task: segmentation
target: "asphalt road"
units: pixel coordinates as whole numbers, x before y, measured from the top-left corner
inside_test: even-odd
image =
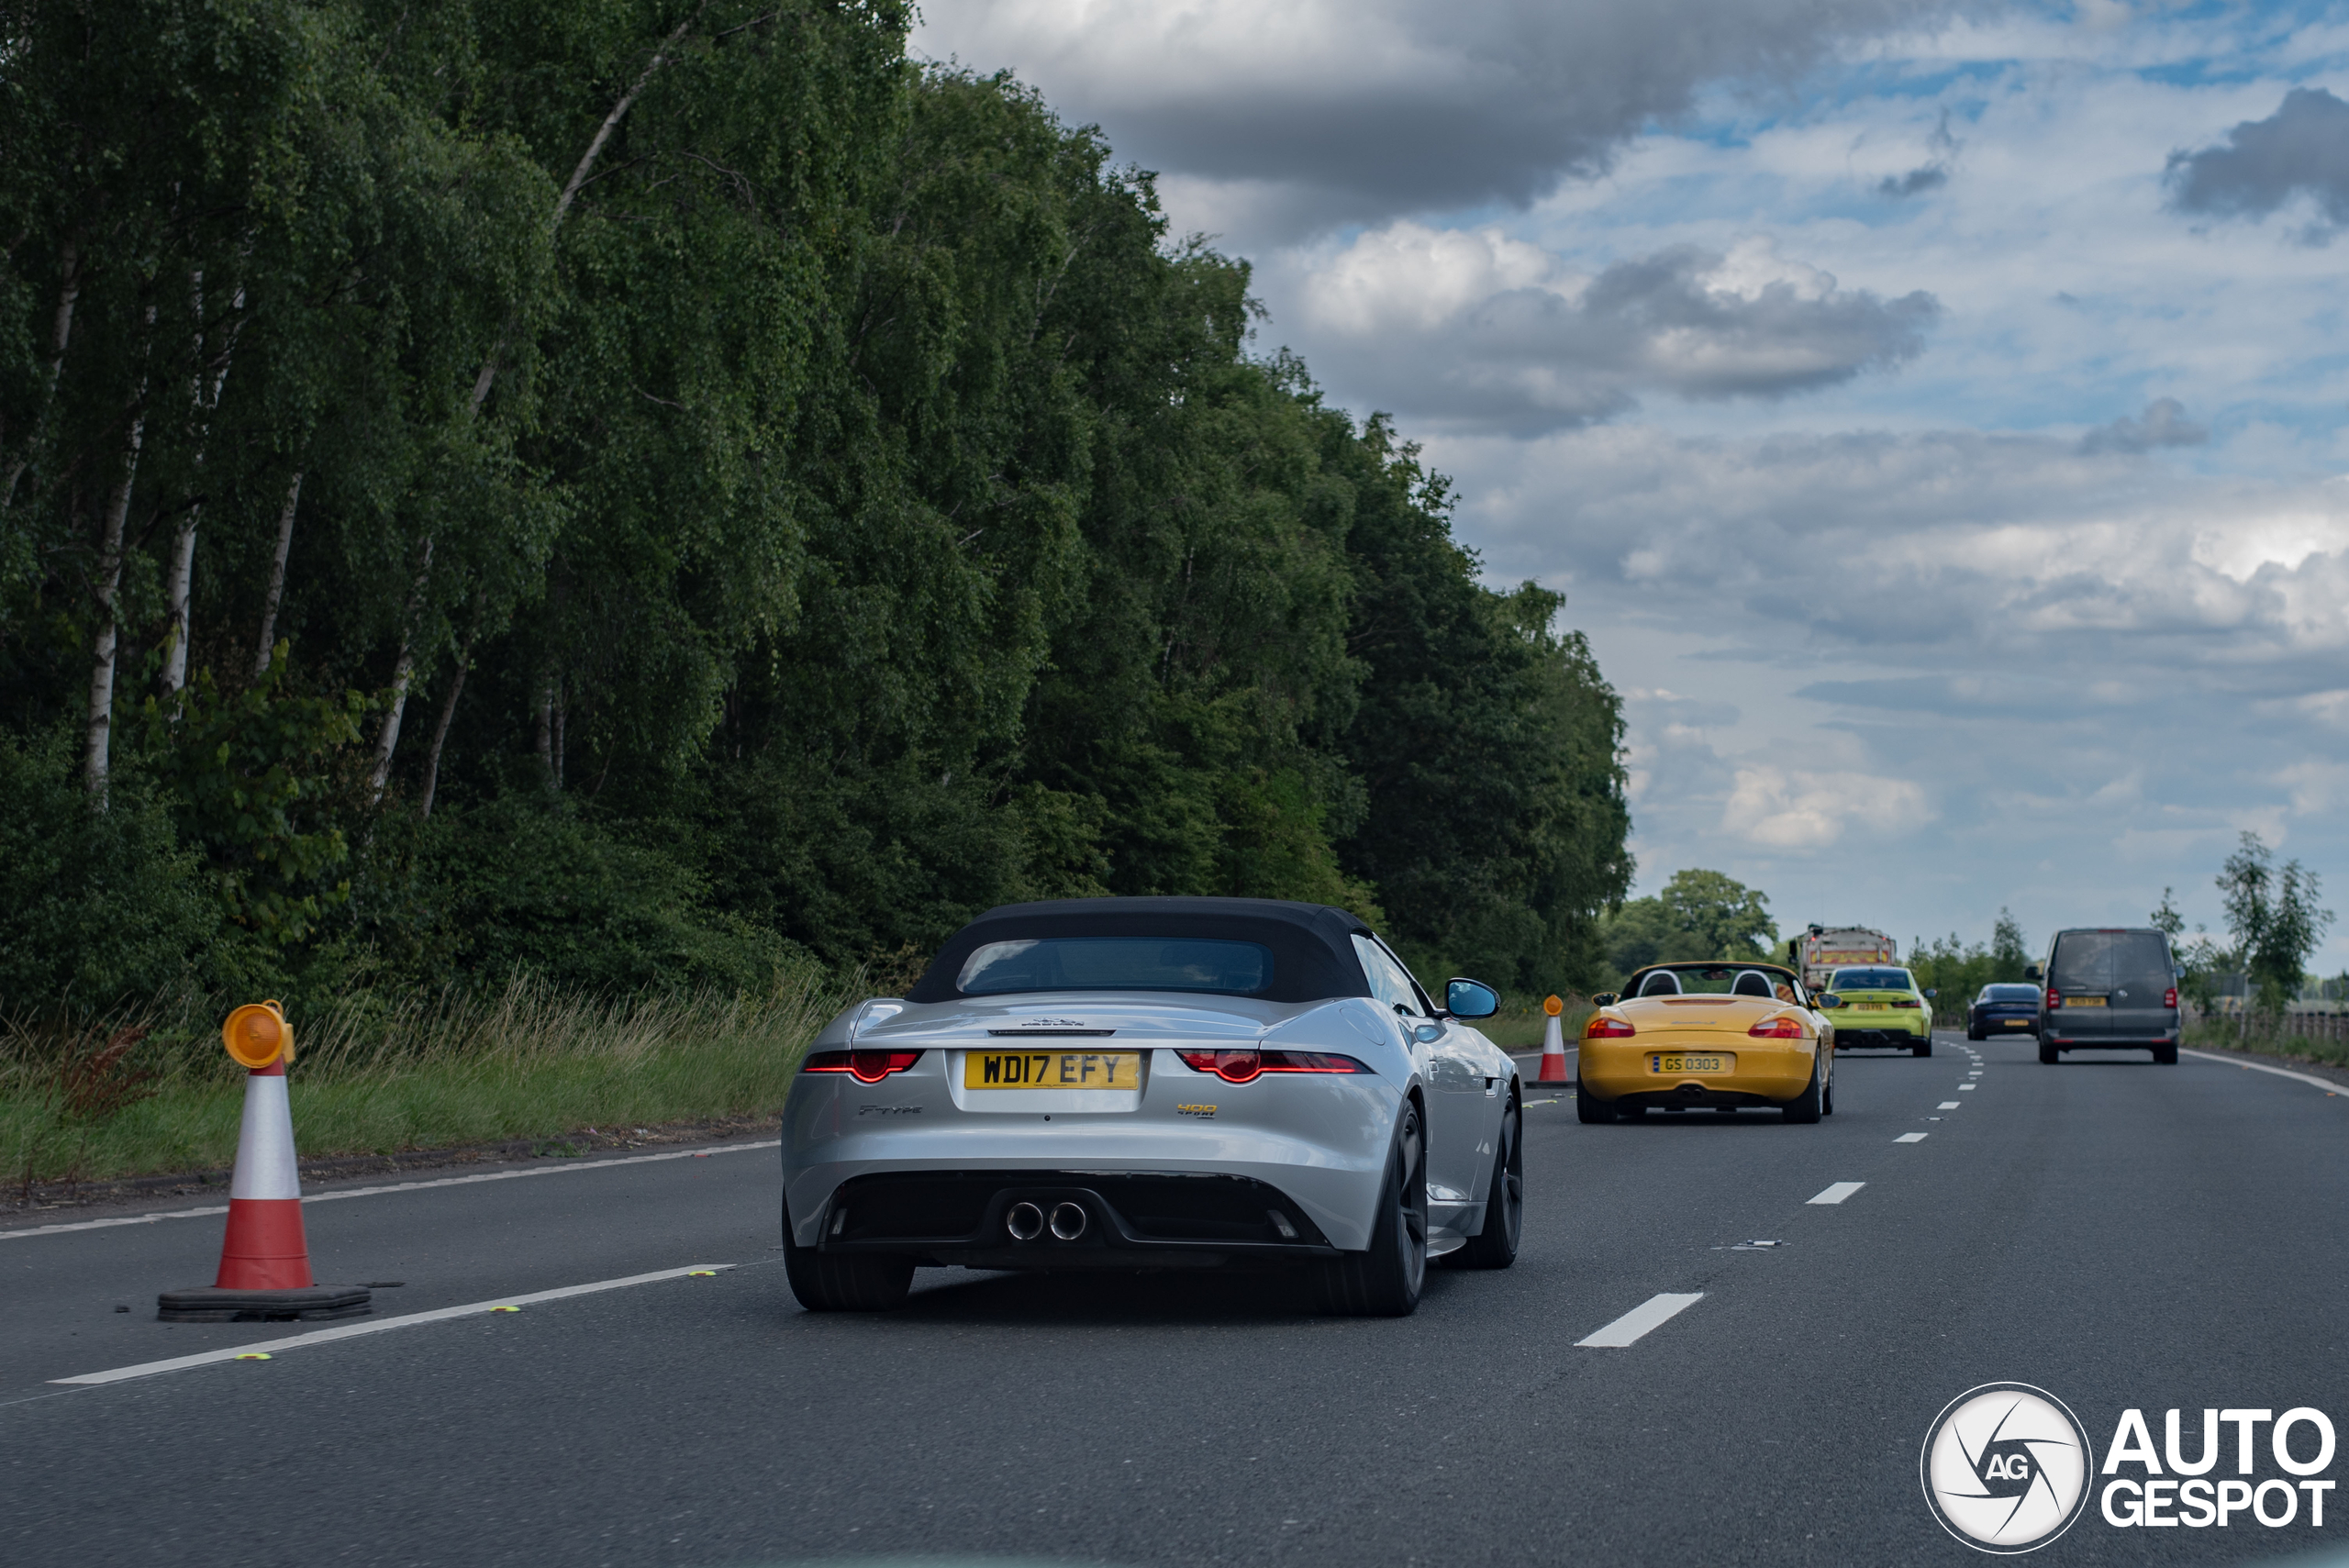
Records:
[[[907,1309],[878,1318],[808,1316],[790,1299],[774,1249],[777,1181],[771,1147],[316,1201],[306,1211],[321,1279],[406,1282],[376,1297],[386,1318],[705,1264],[733,1266],[96,1385],[50,1381],[295,1334],[288,1326],[163,1326],[151,1320],[157,1290],[208,1281],[219,1238],[217,1216],[0,1238],[0,1562],[15,1564],[718,1564],[861,1561],[1320,1564],[1963,1562],[1979,1560],[1933,1522],[1920,1494],[1918,1450],[1936,1413],[1975,1385],[2021,1380],[2058,1395],[2104,1453],[2123,1408],[2185,1408],[2192,1448],[2200,1407],[2322,1408],[2349,1434],[2349,1092],[2194,1057],[2168,1069],[2134,1058],[2040,1067],[2024,1040],[1969,1047],[1945,1035],[1933,1059],[1854,1053],[1838,1063],[1838,1114],[1816,1128],[1702,1113],[1586,1128],[1566,1098],[1528,1106],[1528,1233],[1518,1266],[1501,1274],[1436,1270],[1419,1314],[1402,1321],[1322,1318],[1276,1279],[1038,1278],[924,1271]],[[2090,1511],[2036,1561],[2087,1563],[2253,1562],[2326,1546],[2349,1534],[2349,1501],[2337,1495],[2324,1524],[2121,1530]],[[1576,1345],[1660,1294],[1700,1298],[1624,1348]],[[1835,1205],[1809,1201],[1836,1184],[1865,1184]]]

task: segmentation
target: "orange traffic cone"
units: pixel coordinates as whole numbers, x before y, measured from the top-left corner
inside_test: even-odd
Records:
[[[221,1260],[214,1285],[163,1293],[159,1298],[159,1318],[169,1322],[340,1318],[371,1312],[371,1291],[360,1286],[317,1285],[313,1277],[301,1210],[296,1158],[285,1076],[293,1048],[292,1032],[276,1001],[238,1007],[222,1028],[228,1054],[249,1072]]]
[[[1542,1060],[1537,1083],[1565,1083],[1572,1080],[1567,1069],[1563,1042],[1561,1018],[1564,1004],[1559,996],[1553,995],[1544,999],[1543,1007],[1546,1017]]]

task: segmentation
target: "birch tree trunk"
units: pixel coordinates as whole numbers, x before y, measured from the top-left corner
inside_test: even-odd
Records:
[[[390,705],[379,732],[375,762],[371,780],[371,798],[379,800],[386,785],[399,735],[406,704],[415,675],[415,644],[420,627],[430,575],[435,541],[428,536],[422,542],[422,558],[403,620],[404,630],[395,668]]]
[[[80,258],[76,241],[69,237],[61,249],[61,288],[52,325],[51,356],[41,403],[21,450],[11,463],[4,482],[0,482],[0,512],[10,505],[18,482],[34,457],[42,436],[60,381],[68,345],[80,286]]]
[[[274,629],[284,584],[291,539],[305,472],[295,469],[280,516],[277,539],[260,630],[259,646],[253,673],[256,680],[267,672],[273,657]]]
[[[641,72],[615,103],[599,126],[560,195],[549,220],[550,237],[558,232],[580,189],[585,184],[607,142],[659,70],[671,61],[671,52],[702,16],[709,0],[704,0],[658,47]],[[421,628],[417,621],[426,602],[432,539],[425,539],[426,568],[410,600],[410,614],[404,627],[390,704],[379,732],[373,788],[380,799],[395,751],[406,703],[414,673],[414,646]],[[477,417],[493,387],[501,366],[505,340],[503,334],[483,363],[468,403],[468,418]]]
[[[471,636],[460,651],[451,688],[443,701],[428,751],[419,809],[421,817],[429,820],[437,793],[437,780],[446,738],[465,682],[474,639]]]
[[[125,528],[142,447],[147,384],[142,373],[130,402],[122,471],[104,506],[97,584],[101,619],[93,651],[85,740],[84,784],[95,804],[103,809],[110,768],[110,739],[118,628],[117,604],[122,569]],[[150,340],[156,312],[150,304],[146,312],[146,324]]]
[[[211,417],[217,410],[225,386],[237,328],[234,321],[243,304],[244,292],[240,284],[232,297],[230,324],[217,363],[206,363],[204,351],[203,275],[199,267],[190,272],[191,299],[195,324],[191,394],[192,487],[195,492],[176,532],[167,571],[166,594],[172,622],[162,684],[166,695],[176,695],[185,685],[194,557],[203,502],[201,487]]]

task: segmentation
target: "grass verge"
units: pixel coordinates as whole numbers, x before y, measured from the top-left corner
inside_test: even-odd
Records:
[[[2339,1069],[2349,1069],[2349,1042],[2310,1039],[2302,1035],[2277,1030],[2263,1032],[2255,1022],[2247,1038],[2239,1034],[2238,1026],[2232,1021],[2218,1020],[2188,1024],[2182,1039],[2187,1046],[2219,1051],[2247,1051]]]
[[[766,992],[607,998],[566,993],[524,979],[486,998],[455,993],[395,1001],[362,993],[314,1018],[293,1018],[298,1051],[288,1078],[298,1150],[306,1157],[364,1154],[551,1136],[586,1127],[644,1125],[778,1111],[807,1042],[844,1000],[838,983],[811,973],[781,976]],[[21,1024],[0,1031],[0,1171],[14,1186],[224,1167],[234,1162],[245,1080],[212,1038],[185,1028],[154,1031],[165,1042],[120,1055],[117,1072],[139,1076],[137,1099],[116,1109],[72,1081],[60,1062],[90,1060],[103,1050]],[[102,1038],[116,1040],[153,1020],[115,1021]]]

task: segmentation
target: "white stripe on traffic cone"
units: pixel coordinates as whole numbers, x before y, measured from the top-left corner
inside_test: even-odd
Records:
[[[1564,1083],[1570,1081],[1564,1050],[1561,1019],[1564,1006],[1561,998],[1553,995],[1546,998],[1543,1005],[1546,1018],[1542,1060],[1537,1083]]]

